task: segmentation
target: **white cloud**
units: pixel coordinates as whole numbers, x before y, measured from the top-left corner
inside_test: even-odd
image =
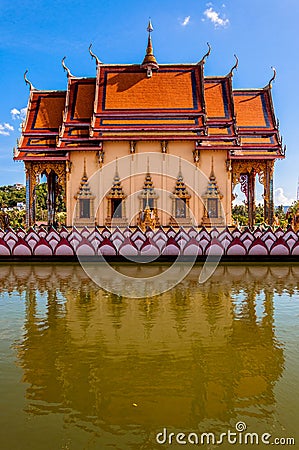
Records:
[[[213,23],[215,27],[225,27],[229,24],[229,20],[225,18],[220,16],[220,13],[214,10],[212,4],[210,3],[207,4],[207,8],[204,12],[204,14],[208,20],[209,20]]]
[[[19,118],[20,112],[18,109],[14,108],[10,111],[10,112],[13,119],[16,119],[18,116]]]
[[[11,109],[10,113],[13,120],[21,120],[21,121],[25,120],[27,111],[27,108],[25,107],[23,108],[20,109],[20,110],[16,108]]]
[[[284,193],[284,192],[283,188],[279,187],[280,188],[276,188],[274,192],[274,203],[279,206],[281,205],[285,206],[289,206],[296,200],[293,198],[288,198]]]
[[[183,26],[187,26],[189,24],[191,16],[187,16],[187,18],[186,16],[181,24]]]
[[[13,126],[8,123],[5,123],[1,124],[0,122],[0,135],[7,136],[9,136],[11,131],[15,131],[14,130]]]

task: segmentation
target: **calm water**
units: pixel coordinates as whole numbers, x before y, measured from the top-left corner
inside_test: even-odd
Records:
[[[5,450],[108,449],[125,449],[202,448],[210,449],[249,448],[270,448],[265,445],[199,445],[157,444],[156,435],[166,428],[168,433],[195,433],[212,432],[216,434],[233,431],[238,420],[246,423],[248,432],[269,433],[272,437],[294,437],[298,443],[286,448],[299,448],[298,423],[299,410],[298,391],[299,360],[298,356],[299,266],[236,266],[220,265],[213,277],[202,286],[197,283],[200,267],[196,265],[186,280],[174,289],[158,297],[143,299],[125,299],[101,290],[91,282],[78,265],[16,265],[8,266],[0,265],[0,397],[1,405],[0,428],[0,448]],[[119,270],[134,273],[134,266],[119,266]],[[160,271],[162,266],[150,266],[149,272]]]

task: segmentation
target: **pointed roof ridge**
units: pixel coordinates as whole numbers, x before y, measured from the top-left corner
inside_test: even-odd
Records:
[[[214,168],[214,160],[212,155],[211,160],[211,166],[210,177],[209,177],[210,179],[213,178],[215,179]]]
[[[118,169],[118,159],[116,156],[115,165],[115,172],[113,180],[113,184],[107,196],[109,198],[125,198],[126,196],[123,191],[119,174]]]
[[[86,159],[84,156],[84,164],[83,173],[83,177],[81,178],[85,178],[88,179],[86,169]]]
[[[24,75],[24,80],[26,84],[27,85],[29,86],[29,90],[32,91],[36,91],[37,89],[33,86],[32,82],[27,78],[28,71],[29,73],[28,69],[26,69]]]
[[[152,69],[157,69],[160,67],[159,66],[153,52],[153,47],[152,43],[151,34],[153,30],[153,25],[152,27],[151,19],[149,19],[147,30],[148,32],[148,42],[146,52],[146,54],[141,65],[141,68],[147,69],[147,76],[150,77],[152,76]]]
[[[179,159],[179,170],[176,182],[173,193],[174,196],[181,198],[190,198],[190,195],[188,191],[185,183],[183,177],[181,167],[181,156]]]
[[[218,185],[214,171],[214,162],[213,157],[212,155],[211,162],[211,169],[208,184],[206,192],[203,196],[203,198],[220,198],[220,200],[223,196],[220,191]]]
[[[86,170],[86,158],[84,158],[84,162],[83,173],[81,180],[79,189],[77,195],[74,197],[77,199],[83,198],[90,199],[94,198],[89,185],[88,178]]]
[[[148,195],[151,197],[157,197],[154,186],[151,174],[150,175],[149,161],[149,157],[147,160],[147,170],[144,181],[143,187],[140,196],[144,198],[145,197]]]

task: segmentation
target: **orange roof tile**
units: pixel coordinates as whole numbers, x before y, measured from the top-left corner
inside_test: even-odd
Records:
[[[240,139],[241,145],[246,144],[251,144],[252,146],[262,144],[277,144],[277,140],[272,140],[274,139],[270,136],[265,137],[259,136],[247,136],[245,137],[241,136]]]
[[[205,140],[201,142],[202,147],[203,146],[207,146],[211,147],[216,146],[231,146],[235,144],[229,140],[221,140],[215,141],[209,140]]]
[[[142,125],[146,123],[148,125],[183,125],[181,124],[190,125],[195,125],[195,119],[183,119],[185,118],[179,119],[174,118],[168,119],[152,119],[146,118],[148,119],[141,118],[143,119],[137,119],[133,118],[131,119],[127,119],[123,120],[117,119],[104,119],[101,121],[103,126],[104,125]]]
[[[79,122],[90,121],[93,111],[95,95],[95,78],[91,79],[70,79],[69,91],[69,104],[68,108],[67,121],[75,121]]]
[[[233,94],[236,113],[237,123],[238,127],[255,128],[273,128],[272,120],[268,105],[265,91],[234,91]]]
[[[194,71],[189,69],[173,70],[162,69],[152,74],[152,78],[147,78],[145,71],[130,71],[126,70],[118,71],[111,71],[107,73],[101,83],[104,88],[103,93],[103,110],[136,110],[157,109],[161,110],[178,109],[197,109],[197,100],[194,92],[195,88]]]
[[[39,91],[37,92],[33,92],[29,106],[27,118],[25,126],[25,132],[29,133],[32,132],[57,132],[62,122],[62,117],[64,109],[66,92],[45,92]]]
[[[100,140],[158,140],[162,139],[177,140],[200,140],[203,147],[219,149],[235,148],[239,157],[266,155],[273,158],[281,155],[281,146],[274,124],[274,116],[270,90],[232,90],[230,77],[209,77],[203,80],[202,65],[164,65],[149,78],[139,66],[101,66],[98,69],[99,88],[96,92],[96,78],[69,78],[68,92],[54,91],[31,91],[28,112],[24,130],[18,147],[21,151],[16,159],[36,158],[65,158],[68,150],[97,148]],[[95,116],[93,116],[95,99],[97,103]],[[206,106],[206,118],[203,109],[204,102]],[[234,124],[234,111],[238,122]],[[240,138],[236,142],[236,134]],[[62,123],[64,113],[65,123]],[[58,137],[59,129],[62,134]]]
[[[229,135],[229,128],[210,127],[208,127],[208,128],[208,134],[211,135]]]
[[[48,97],[40,99],[39,109],[34,126],[34,128],[39,128],[58,129],[62,122],[62,115],[64,107],[65,102],[65,98],[55,98]]]
[[[30,137],[26,137],[20,141],[19,149],[23,149],[27,148],[29,149],[40,148],[46,148],[55,147],[56,145],[56,137],[50,138],[52,137],[40,138]]]
[[[209,79],[205,79],[204,86],[204,91],[206,107],[207,115],[208,119],[217,118],[229,118],[228,101],[227,97],[228,93],[228,89],[226,85],[228,79],[224,78],[222,79],[217,79],[213,80]]]

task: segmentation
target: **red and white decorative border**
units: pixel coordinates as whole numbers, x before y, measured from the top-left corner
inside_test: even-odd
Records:
[[[299,256],[299,233],[294,231],[290,228],[286,230],[278,229],[274,230],[270,228],[263,230],[258,228],[253,230],[247,228],[243,230],[237,229],[222,229],[190,228],[186,229],[160,228],[154,231],[150,230],[144,232],[137,228],[130,228],[110,230],[106,228],[82,229],[75,228],[70,229],[62,228],[58,231],[53,228],[48,230],[41,228],[37,230],[31,228],[26,231],[22,229],[15,231],[11,229],[4,231],[0,229],[0,256],[1,260],[11,257],[25,257],[35,256],[48,258],[52,256],[71,257],[77,254],[81,256],[92,256],[99,255],[120,257],[144,255],[157,256],[207,256],[212,252],[230,257],[263,256]]]

